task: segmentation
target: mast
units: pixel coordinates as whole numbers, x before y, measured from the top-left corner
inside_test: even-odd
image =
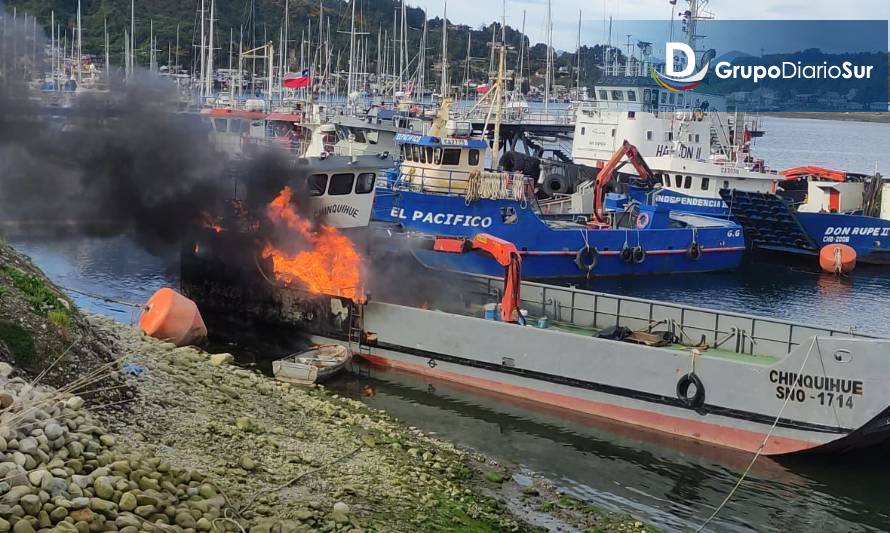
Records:
[[[135,0],[131,0],[131,27],[129,36],[130,42],[129,50],[130,54],[130,73],[131,77],[134,74],[135,62]]]
[[[552,54],[551,50],[552,40],[551,2],[551,0],[548,0],[547,5],[546,27],[547,33],[546,64],[545,85],[544,108],[545,115],[548,111],[550,96],[550,87],[552,63]]]
[[[176,72],[178,73],[179,69],[179,56],[180,38],[179,40],[180,32],[180,24],[177,22],[176,35],[175,61]]]
[[[106,83],[110,88],[110,60],[109,43],[109,39],[107,27],[107,16],[103,21],[104,31],[105,60]]]
[[[351,13],[350,46],[349,67],[347,82],[347,99],[351,97],[353,90],[354,63],[355,55],[355,14],[356,0],[352,0],[351,5],[352,10]]]
[[[212,96],[213,88],[214,51],[214,26],[215,4],[215,0],[211,0],[210,16],[209,23],[208,48],[207,54],[206,73],[205,96],[209,97]]]
[[[577,91],[576,97],[579,101],[581,98],[581,74],[580,76],[581,68],[581,34],[582,12],[580,9],[579,11],[578,27],[577,44],[577,50],[576,54],[577,64],[577,70],[576,75],[577,81],[576,83]]]
[[[240,25],[239,43],[238,80],[238,93],[239,99],[242,95],[243,91],[243,66],[242,62],[243,50],[243,35],[244,31],[243,24]],[[234,107],[234,102],[232,104]]]
[[[498,67],[495,90],[495,119],[492,149],[492,160],[493,166],[496,161],[499,153],[500,131],[502,112],[502,104],[504,97],[505,52],[506,45],[502,42],[499,52]]]
[[[230,35],[229,58],[228,64],[229,74],[229,82],[230,88],[229,103],[231,107],[234,102],[234,95],[235,77],[233,69],[233,52],[234,48],[233,37],[233,27],[230,27]]]
[[[201,43],[199,48],[200,66],[199,78],[200,82],[200,92],[202,99],[205,95],[206,60],[205,51],[205,44],[206,40],[205,29],[205,0],[201,0],[200,17],[201,17],[200,26],[200,41]]]
[[[526,24],[526,11],[523,9],[522,23],[521,40],[519,54],[518,79],[518,88],[514,88],[518,93],[522,94],[522,83],[524,72],[524,55],[526,40],[525,32]]]
[[[464,98],[467,99],[469,95],[468,95],[470,80],[471,41],[472,32],[468,32],[468,38],[467,53],[465,70],[464,89]]]
[[[442,99],[448,96],[448,65],[447,42],[447,28],[448,24],[447,19],[447,0],[444,7],[442,34],[442,52],[441,75],[441,85],[440,92]]]
[[[279,69],[281,74],[279,78],[283,78],[283,74],[287,71],[288,54],[289,52],[288,48],[289,36],[289,0],[285,0],[284,34],[282,56],[283,60],[280,62]]]
[[[399,85],[400,91],[404,91],[403,82],[403,74],[405,71],[405,64],[407,60],[407,35],[406,12],[405,0],[402,0],[401,5],[401,27],[400,52],[399,75]]]
[[[82,29],[81,6],[81,1],[78,0],[77,15],[77,55],[76,59],[77,65],[77,80],[78,86],[82,83]]]
[[[54,10],[51,10],[51,23],[50,27],[51,31],[51,77],[53,84],[54,90],[56,87],[56,32],[54,18]],[[4,31],[5,29],[5,20],[4,22]]]

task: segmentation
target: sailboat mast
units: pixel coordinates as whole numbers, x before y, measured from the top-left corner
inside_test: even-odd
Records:
[[[132,76],[134,74],[135,62],[135,39],[136,41],[135,32],[135,0],[131,0],[131,26],[130,33],[129,37],[130,41],[129,51],[130,55],[130,75]]]
[[[53,86],[55,89],[56,77],[56,38],[54,16],[54,10],[51,10],[51,23],[50,27],[51,31],[51,78],[53,82]],[[5,20],[4,22],[4,31],[5,29]]]
[[[79,86],[82,81],[82,29],[81,6],[80,0],[78,0],[77,17],[77,55],[76,59],[77,65],[77,82]]]
[[[578,28],[577,43],[577,66],[576,77],[577,79],[576,84],[577,94],[576,96],[577,100],[581,100],[581,33],[582,11],[579,10]]]
[[[109,39],[107,27],[107,16],[103,21],[104,31],[105,60],[106,84],[110,86],[110,62]]]
[[[552,40],[551,2],[552,1],[548,0],[547,5],[546,27],[547,35],[546,64],[545,85],[544,108],[545,115],[548,111],[550,96],[550,87],[552,63],[552,54],[551,50]]]
[[[353,94],[353,86],[355,50],[355,7],[357,2],[354,0],[352,2],[350,38],[350,45],[349,68],[347,82],[347,99]]]
[[[214,27],[215,5],[215,0],[211,0],[209,26],[208,45],[206,71],[206,96],[208,97],[212,96],[213,88],[214,53]]]
[[[442,52],[441,75],[441,85],[440,92],[442,99],[448,96],[448,71],[447,34],[447,28],[448,24],[447,19],[447,2],[445,2],[444,8],[442,32]]]
[[[522,86],[524,71],[524,59],[526,39],[525,33],[526,27],[526,11],[523,10],[522,22],[521,39],[519,54],[519,60],[517,84],[518,85],[517,92],[522,93]]]

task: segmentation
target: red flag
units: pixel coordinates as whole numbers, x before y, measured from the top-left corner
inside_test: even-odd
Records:
[[[310,70],[307,68],[302,70],[299,74],[295,73],[289,73],[284,76],[283,82],[283,86],[287,88],[294,89],[309,87],[311,84]]]

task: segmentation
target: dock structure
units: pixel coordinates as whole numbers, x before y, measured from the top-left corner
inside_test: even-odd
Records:
[[[503,141],[503,148],[510,150],[522,149],[528,154],[540,152],[545,141],[556,142],[571,141],[575,127],[575,106],[553,109],[531,109],[527,106],[501,108],[500,127],[500,137]],[[474,132],[492,131],[495,118],[495,110],[485,106],[468,109],[453,109],[450,116],[455,120],[469,122]]]

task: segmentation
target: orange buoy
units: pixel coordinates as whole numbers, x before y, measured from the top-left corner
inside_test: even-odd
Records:
[[[845,274],[853,271],[856,265],[857,257],[856,251],[851,247],[845,244],[829,244],[821,248],[819,256],[820,267],[826,272],[836,274]]]
[[[195,344],[205,339],[208,332],[196,304],[191,300],[169,288],[162,288],[155,293],[148,302],[139,320],[140,327],[147,335],[182,346]]]

